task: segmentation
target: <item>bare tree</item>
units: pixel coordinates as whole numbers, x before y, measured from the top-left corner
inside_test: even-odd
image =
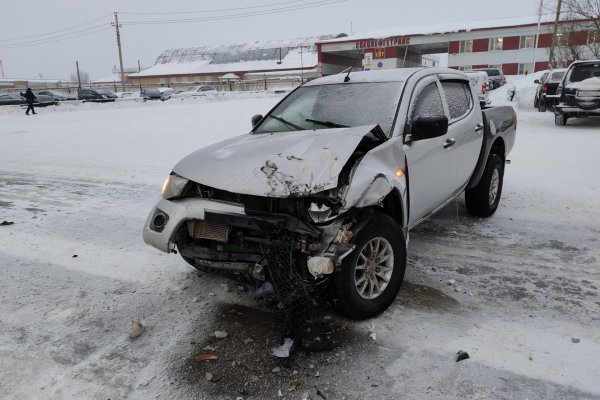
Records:
[[[84,71],[81,71],[79,72],[81,81],[82,84],[91,82],[90,81],[90,78],[88,73]],[[70,81],[73,82],[78,82],[77,72],[73,72],[75,73],[71,73],[70,77]]]
[[[561,19],[556,40],[556,46],[554,57],[553,64],[558,65],[566,65],[568,61],[595,58],[600,58],[600,0],[563,0]]]

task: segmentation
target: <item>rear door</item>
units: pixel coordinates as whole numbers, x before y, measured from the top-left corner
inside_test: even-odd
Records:
[[[459,79],[450,79],[440,76],[443,93],[443,98],[447,105],[449,116],[448,141],[452,144],[451,163],[455,172],[454,185],[451,192],[456,195],[465,188],[475,168],[480,153],[483,140],[483,117],[479,107],[475,105],[475,99],[468,81]]]
[[[409,225],[412,226],[422,218],[436,209],[449,199],[456,185],[456,169],[453,165],[452,155],[453,151],[447,147],[447,141],[451,136],[447,134],[440,137],[405,143],[404,148],[407,159],[407,168],[408,172],[410,204],[409,211]],[[440,89],[441,88],[436,76],[427,76],[417,83],[411,96],[407,129],[410,129],[411,123],[419,116],[447,115]]]

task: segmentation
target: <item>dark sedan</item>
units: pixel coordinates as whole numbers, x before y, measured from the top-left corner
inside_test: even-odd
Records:
[[[26,105],[27,103],[24,97],[18,94],[9,93],[7,94],[0,94],[0,105]],[[58,101],[48,96],[36,94],[36,100],[34,104],[35,107],[43,107],[51,105],[57,105]]]
[[[115,94],[107,90],[103,89],[83,89],[78,92],[78,99],[87,102],[113,102],[118,98]]]

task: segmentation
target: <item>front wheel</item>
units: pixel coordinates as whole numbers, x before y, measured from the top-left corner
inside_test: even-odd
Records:
[[[395,299],[403,280],[406,266],[406,243],[400,226],[391,218],[383,214],[374,214],[366,225],[353,239],[355,250],[343,260],[341,271],[336,272],[334,279],[336,294],[340,310],[351,318],[358,319],[364,319],[373,317],[385,311]]]
[[[496,210],[499,204],[503,185],[504,163],[502,158],[495,154],[490,154],[487,161],[484,172],[479,183],[476,187],[465,192],[465,203],[468,212],[472,215],[485,218],[491,216]]]

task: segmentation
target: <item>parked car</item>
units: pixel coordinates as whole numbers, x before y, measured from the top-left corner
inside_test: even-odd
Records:
[[[216,88],[211,85],[201,85],[199,86],[193,86],[189,87],[186,91],[181,91],[176,93],[171,96],[173,97],[177,97],[184,98],[189,97],[206,96],[207,94],[216,93]]]
[[[141,97],[143,97],[145,101],[150,100],[159,100],[163,101],[168,100],[173,92],[171,88],[170,90],[172,91],[161,91],[160,89],[156,88],[144,88],[141,92]]]
[[[8,93],[4,94],[0,94],[0,105],[26,105],[27,103],[24,97],[18,94],[14,93]],[[43,107],[51,105],[56,105],[59,103],[55,99],[49,96],[42,95],[38,94],[34,103],[34,107]]]
[[[558,69],[546,72],[545,72],[539,80],[535,80],[534,83],[538,84],[536,94],[534,101],[534,107],[538,109],[541,112],[545,112],[548,108],[552,108],[556,105],[554,96],[559,85],[563,77],[567,70],[565,69]]]
[[[487,72],[489,79],[489,85],[491,90],[498,88],[506,84],[506,79],[503,72],[502,68],[477,68],[470,71],[478,71]]]
[[[22,105],[26,104],[26,103],[25,99],[21,96],[17,94],[11,93],[0,93],[0,105]]]
[[[77,96],[74,94],[66,93],[59,91],[47,90],[43,90],[45,91],[39,91],[38,94],[41,95],[49,96],[53,98],[57,101],[77,100]]]
[[[555,107],[555,125],[566,125],[569,118],[580,118],[596,116],[600,116],[600,60],[589,60],[587,61],[577,61],[571,64],[559,85],[554,96],[545,96],[548,98],[553,98],[557,104]]]
[[[466,75],[462,72],[445,68],[408,68],[332,75],[310,81],[290,93],[265,115],[254,115],[252,131],[197,150],[176,164],[163,186],[162,197],[151,211],[143,229],[144,242],[168,253],[177,250],[184,260],[200,270],[223,274],[260,286],[270,281],[283,305],[299,306],[295,296],[318,287],[327,287],[344,313],[358,319],[372,317],[384,311],[396,297],[404,277],[408,232],[415,226],[465,192],[467,211],[479,217],[489,217],[496,211],[501,197],[505,162],[515,140],[517,119],[511,106],[491,107],[482,111]]]
[[[470,78],[471,86],[475,93],[478,97],[480,104],[483,107],[490,104],[489,94],[488,92],[489,78],[486,72],[482,71],[468,71],[464,73]]]
[[[78,99],[87,102],[114,102],[117,97],[115,94],[105,89],[83,89],[78,92]]]

